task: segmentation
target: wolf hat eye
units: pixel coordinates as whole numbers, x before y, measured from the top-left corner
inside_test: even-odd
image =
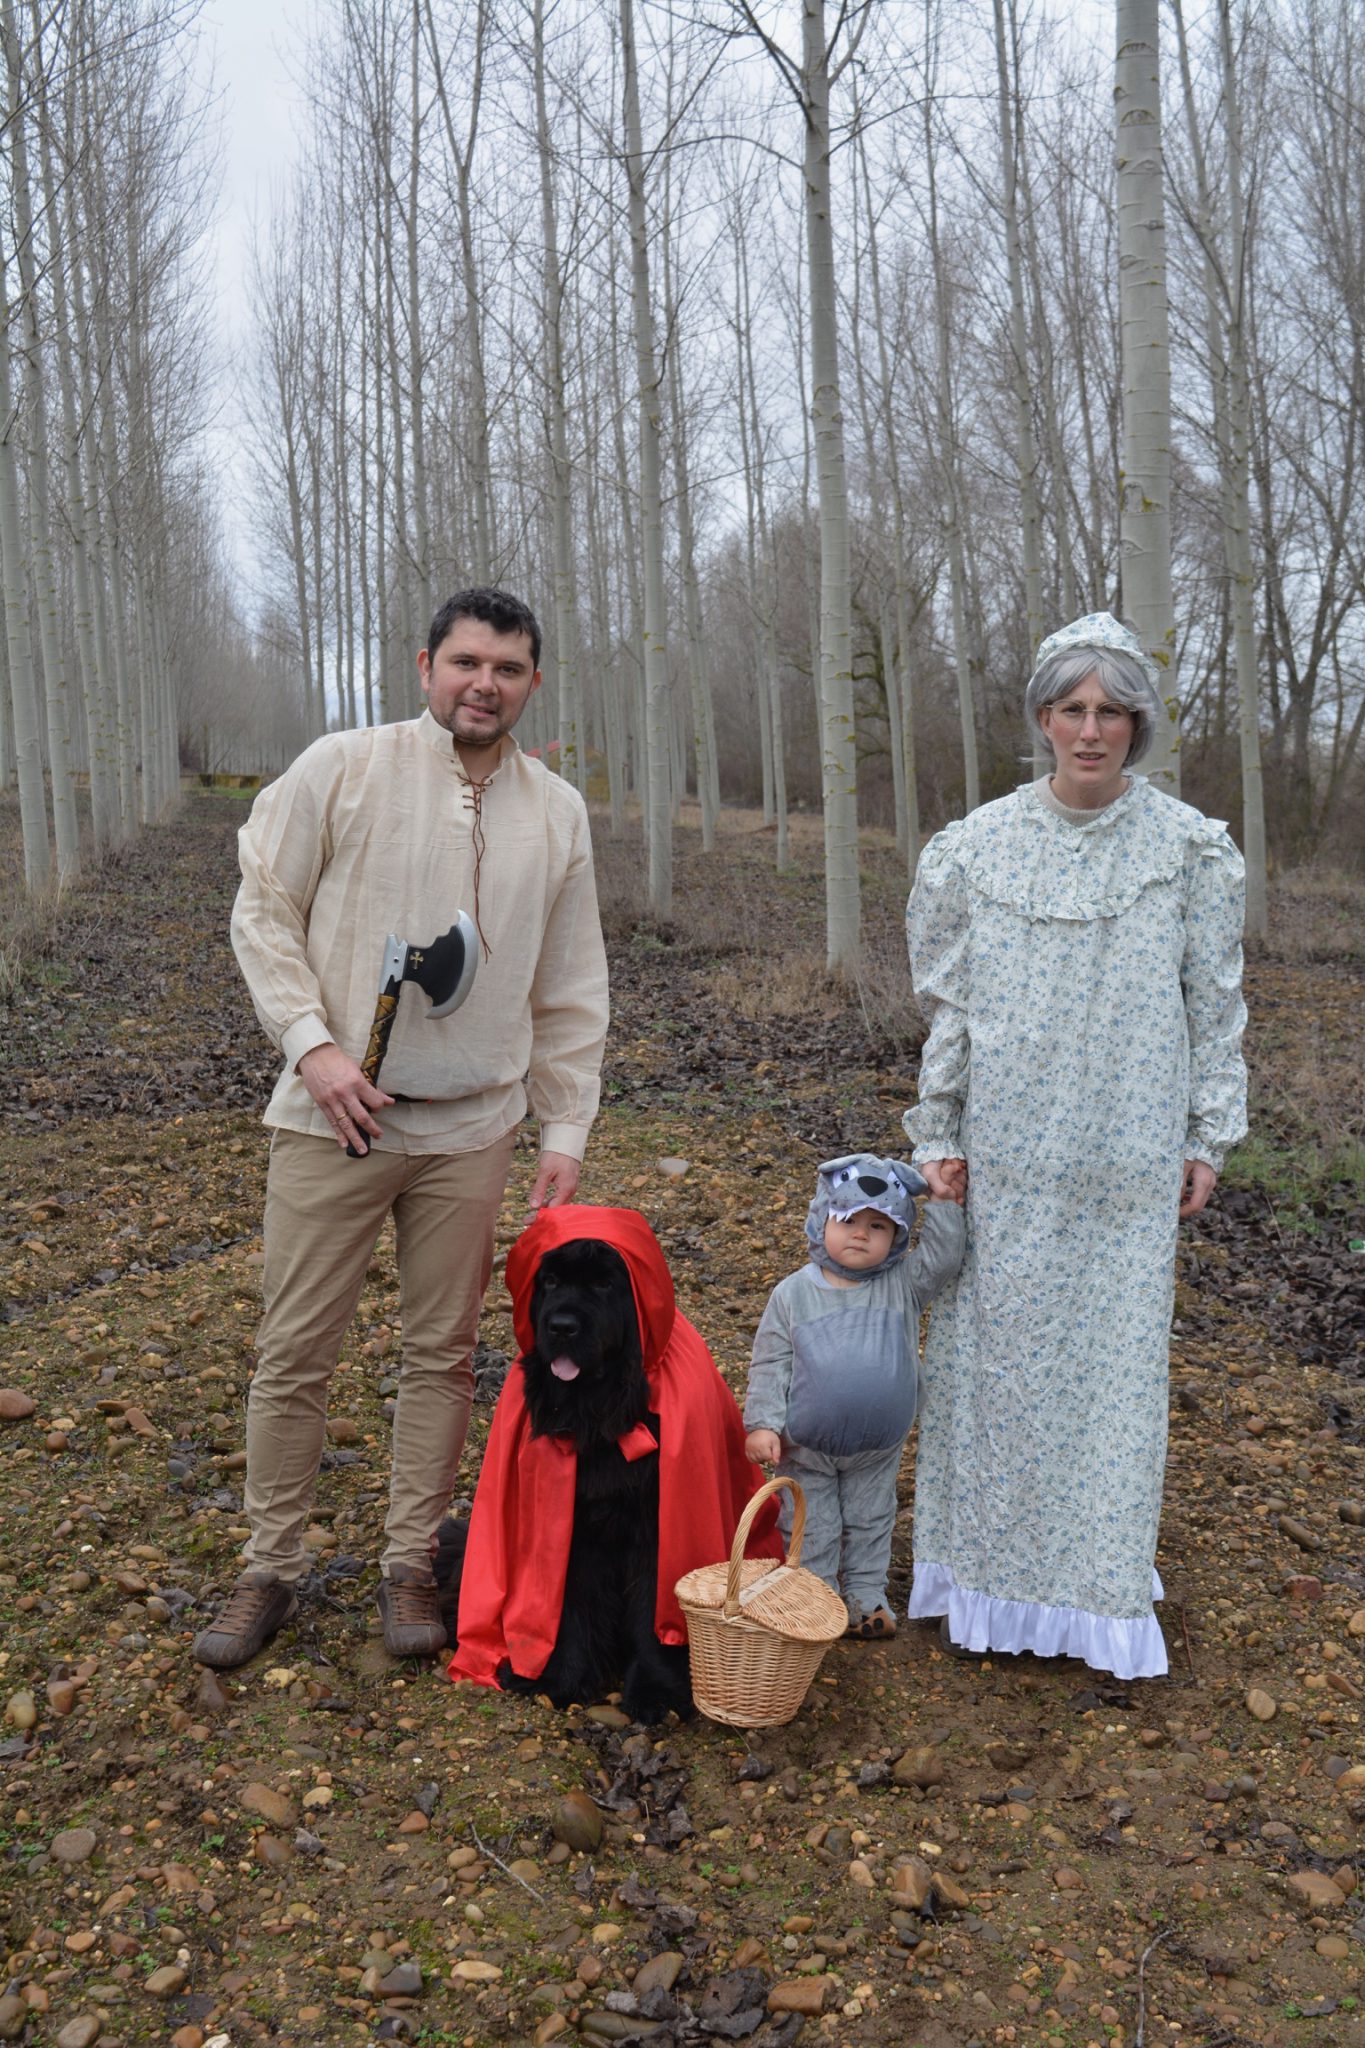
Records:
[[[836,1221],[844,1221],[861,1208],[871,1208],[887,1215],[898,1206],[891,1183],[881,1175],[850,1165],[836,1169],[829,1178],[830,1214]]]
[[[855,1167],[850,1166],[836,1170],[831,1179],[831,1194],[837,1194],[845,1191],[856,1192],[863,1196],[869,1206],[889,1192],[890,1184],[884,1177],[860,1171]]]

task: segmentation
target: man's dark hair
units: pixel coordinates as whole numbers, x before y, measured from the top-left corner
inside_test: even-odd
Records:
[[[438,649],[460,618],[471,618],[487,625],[500,634],[524,634],[530,641],[533,670],[539,668],[542,639],[541,628],[534,614],[524,602],[507,591],[487,586],[475,586],[457,592],[445,601],[431,621],[427,645],[428,658],[433,661]]]

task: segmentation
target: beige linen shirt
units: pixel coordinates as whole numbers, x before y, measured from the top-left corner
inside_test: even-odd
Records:
[[[330,1129],[295,1070],[304,1053],[332,1040],[359,1061],[368,1043],[386,934],[419,944],[445,933],[460,909],[475,915],[474,795],[449,736],[426,711],[416,720],[326,735],[259,795],[238,840],[242,880],[232,915],[232,942],[259,1019],[286,1062],[264,1116],[267,1125],[330,1138]],[[607,1020],[607,979],[586,810],[579,793],[507,739],[483,791],[479,918],[488,948],[467,1001],[449,1017],[431,1022],[426,999],[416,988],[404,990],[380,1079],[384,1092],[411,1098],[378,1113],[381,1150],[449,1153],[484,1149],[520,1122],[529,1105],[541,1124],[541,1148],[581,1158],[597,1107]]]

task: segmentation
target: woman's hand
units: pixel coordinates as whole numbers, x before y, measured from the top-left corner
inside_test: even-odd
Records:
[[[768,1429],[758,1429],[748,1433],[745,1440],[745,1452],[750,1461],[759,1464],[777,1464],[781,1455],[780,1438],[776,1432]]]
[[[951,1201],[965,1206],[968,1178],[968,1168],[966,1158],[946,1158],[936,1161],[923,1163],[919,1168],[934,1199]]]
[[[1218,1177],[1214,1169],[1203,1161],[1191,1159],[1185,1161],[1185,1166],[1178,1217],[1182,1220],[1205,1209]]]

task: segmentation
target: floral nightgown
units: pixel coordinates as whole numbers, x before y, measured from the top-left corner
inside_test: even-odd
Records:
[[[1221,1167],[1224,1150],[1246,1132],[1241,981],[1243,862],[1223,826],[1134,777],[1121,797],[1079,826],[1065,821],[1029,785],[946,828],[923,852],[907,916],[913,981],[928,1023],[917,1106],[904,1117],[917,1163],[960,1155],[969,1161],[966,1261],[933,1310],[925,1360],[916,1481],[912,1617],[946,1614],[954,1641],[973,1650],[1063,1652],[1125,1679],[1164,1673],[1167,1653],[1152,1607],[1167,1431],[1167,1371],[1179,1194],[1186,1158]]]

